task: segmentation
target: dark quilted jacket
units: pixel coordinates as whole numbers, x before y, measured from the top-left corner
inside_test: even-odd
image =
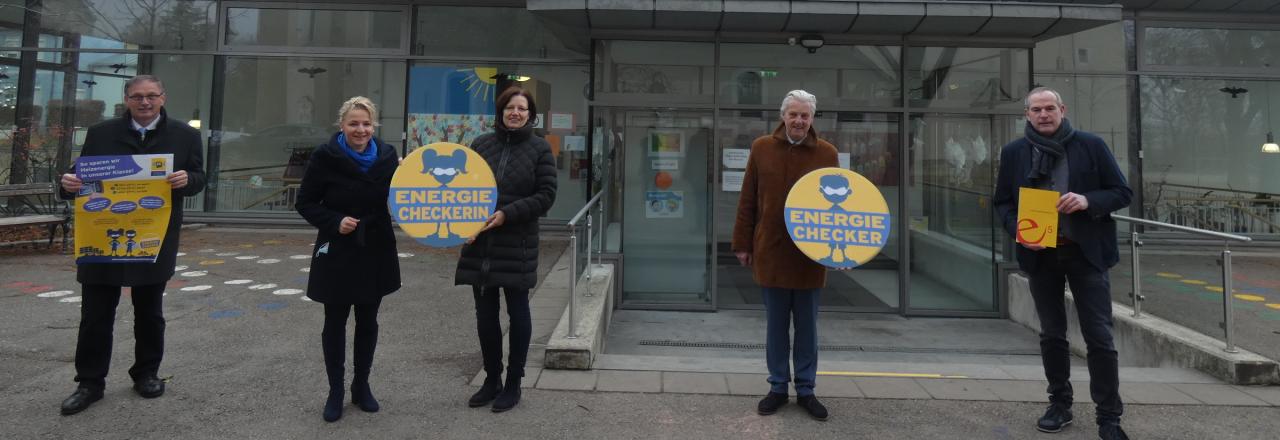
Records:
[[[513,131],[498,127],[495,132],[481,136],[472,143],[471,148],[484,158],[494,173],[498,190],[497,209],[505,214],[504,224],[479,235],[473,243],[462,248],[455,276],[455,285],[496,286],[531,290],[536,284],[539,241],[538,218],[546,214],[554,202],[557,188],[557,172],[550,146],[544,139],[532,135],[532,123],[522,129]]]

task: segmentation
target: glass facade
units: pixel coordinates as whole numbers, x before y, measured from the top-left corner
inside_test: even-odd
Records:
[[[603,191],[603,250],[623,262],[619,303],[626,307],[695,308],[759,308],[758,288],[728,249],[742,168],[733,158],[778,124],[777,102],[789,90],[803,88],[819,96],[815,129],[839,148],[842,165],[871,179],[885,196],[896,223],[883,253],[858,271],[834,273],[822,306],[828,310],[995,316],[1000,309],[998,271],[1010,263],[1008,240],[994,220],[990,201],[1000,147],[1023,133],[1022,95],[1034,85],[1052,86],[1062,93],[1073,125],[1104,137],[1136,191],[1133,216],[1265,237],[1280,233],[1280,154],[1261,153],[1261,143],[1280,128],[1280,32],[1273,26],[1198,18],[1184,21],[1146,16],[1044,41],[990,39],[926,44],[910,38],[830,41],[815,54],[760,35],[625,31],[597,35],[537,16],[524,7],[464,6],[454,2],[406,1],[372,3],[182,0],[160,2],[0,0],[0,177],[4,183],[49,182],[78,155],[88,126],[122,114],[123,81],[136,74],[157,74],[167,85],[167,114],[202,130],[210,187],[184,204],[195,215],[297,219],[292,203],[308,152],[334,132],[337,106],[352,95],[368,96],[380,105],[378,136],[406,151],[436,141],[468,143],[493,129],[496,93],[515,83],[530,89],[541,112],[537,133],[554,146],[561,190],[547,221],[559,224],[573,216],[596,191]]]

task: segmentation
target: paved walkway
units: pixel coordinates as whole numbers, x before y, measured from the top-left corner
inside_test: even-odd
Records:
[[[837,349],[822,352],[817,390],[821,397],[843,398],[1029,402],[1047,401],[1035,333],[1010,321],[983,319],[927,319],[833,313],[822,315],[821,343]],[[524,386],[547,390],[756,396],[768,391],[762,349],[740,341],[726,342],[725,338],[763,341],[763,311],[679,312],[616,310],[605,354],[598,356],[591,371],[542,370],[543,348],[568,302],[569,252],[564,253],[534,294],[532,305],[534,332]],[[1121,369],[1121,395],[1128,404],[1243,406],[1280,406],[1280,387],[1233,386],[1197,371],[1180,368],[1125,367]],[[641,340],[669,342],[694,338],[702,336],[701,342],[717,348],[642,346]],[[1078,389],[1087,390],[1088,372],[1081,359],[1075,359],[1072,374]],[[829,342],[859,340],[856,351]],[[484,375],[482,371],[472,379],[472,386],[481,385]]]

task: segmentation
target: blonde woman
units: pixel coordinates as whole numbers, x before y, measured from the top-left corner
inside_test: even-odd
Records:
[[[398,165],[398,157],[395,148],[374,136],[377,118],[377,108],[368,98],[357,96],[345,102],[338,111],[340,130],[311,154],[297,198],[296,209],[307,221],[318,229],[308,282],[307,297],[324,305],[325,319],[322,334],[322,346],[330,390],[323,412],[324,421],[332,422],[341,418],[344,404],[345,329],[348,316],[354,308],[355,326],[351,399],[356,406],[365,412],[376,412],[381,408],[370,390],[369,377],[377,340],[377,314],[382,297],[398,290],[401,284],[394,233],[386,202],[392,177]]]

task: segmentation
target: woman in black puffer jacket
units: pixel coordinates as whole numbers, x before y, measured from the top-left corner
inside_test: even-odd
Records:
[[[537,115],[532,95],[520,87],[511,87],[497,98],[498,113],[494,132],[477,138],[470,147],[484,158],[494,173],[498,191],[497,210],[490,216],[481,232],[463,247],[456,271],[455,285],[472,285],[476,308],[477,325],[486,379],[481,389],[470,398],[468,406],[477,407],[493,402],[492,412],[508,411],[520,401],[520,385],[532,332],[529,305],[529,292],[536,285],[539,241],[538,219],[548,211],[554,202],[557,185],[557,172],[550,146],[545,140],[532,134]],[[499,288],[505,295],[510,323],[509,340],[510,345],[505,385],[502,379],[502,339],[499,317]]]

